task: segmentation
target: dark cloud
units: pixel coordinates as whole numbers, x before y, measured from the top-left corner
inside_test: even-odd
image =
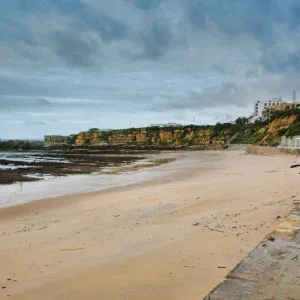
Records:
[[[84,7],[83,10],[76,13],[79,23],[82,22],[87,28],[95,30],[98,32],[104,42],[110,42],[114,40],[118,40],[124,38],[127,33],[128,28],[127,27],[127,23],[114,17],[113,14],[111,16],[104,13],[100,11],[94,12],[90,7]]]
[[[147,59],[156,60],[164,56],[166,52],[172,44],[174,37],[173,33],[169,25],[166,21],[162,20],[155,19],[145,29],[141,34],[141,40],[143,44],[144,50],[142,57]]]
[[[38,74],[31,76],[34,74],[26,73],[26,70],[24,75],[17,74],[14,76],[5,76],[6,74],[0,75],[0,106],[1,108],[1,103],[6,101],[4,96],[8,95],[32,97],[38,97],[44,95],[58,96],[66,91],[66,86],[58,86],[58,82],[52,82],[47,80],[47,76],[41,80]]]
[[[93,65],[99,53],[100,45],[99,41],[96,37],[88,36],[83,34],[77,30],[64,30],[62,31],[57,31],[55,34],[55,40],[53,46],[55,53],[62,59],[71,65],[88,66]]]
[[[300,4],[297,2],[291,5],[289,9],[290,15],[289,22],[290,28],[294,30],[295,28],[296,30],[300,23]]]
[[[33,95],[33,96],[38,94],[38,91],[42,91],[45,92],[45,90],[42,90],[41,87],[37,87],[34,82],[28,82],[26,78],[8,77],[7,79],[3,73],[2,76],[0,74],[0,87],[1,85],[0,94],[1,96],[5,95],[9,95],[13,93],[15,95]],[[0,108],[5,100],[2,97],[2,99],[0,99]]]
[[[45,99],[41,98],[21,97],[2,97],[0,101],[0,111],[10,110],[11,111],[38,111],[42,110],[47,109],[51,106],[51,102]]]
[[[248,93],[245,87],[234,82],[225,82],[218,86],[204,88],[202,92],[195,91],[191,91],[185,98],[171,97],[158,109],[171,110],[194,109],[200,111],[209,108],[213,108],[217,109],[221,107],[232,106],[237,106],[246,107],[248,104],[247,99]],[[157,106],[151,108],[156,110]]]
[[[275,73],[290,72],[295,72],[300,73],[300,48],[296,51],[291,53],[282,54],[275,51],[272,51],[264,55],[261,60],[261,64],[267,72]]]
[[[44,98],[35,98],[35,103],[36,105],[45,106],[50,106],[51,104],[52,103],[48,100]]]
[[[13,7],[20,10],[20,11],[29,13],[36,12],[48,12],[51,10],[57,10],[66,13],[73,13],[83,8],[84,6],[83,2],[80,0],[13,0],[9,1]]]
[[[15,53],[19,53],[20,57],[26,58],[31,60],[38,61],[50,55],[49,51],[53,51],[54,54],[71,66],[89,66],[95,64],[98,56],[101,56],[101,44],[110,42],[122,39],[127,34],[127,23],[114,17],[113,10],[110,15],[100,10],[96,12],[93,8],[79,0],[66,0],[62,1],[52,0],[36,1],[38,0],[10,0],[16,5],[6,5],[0,2],[0,7],[7,10],[3,20],[2,19],[4,31],[0,36],[0,41],[13,43]]]
[[[274,25],[282,21],[284,17],[282,10],[278,6],[276,1],[267,0],[265,1],[255,0],[237,1],[239,0],[224,1],[216,3],[216,1],[196,0],[191,0],[186,4],[187,14],[192,25],[198,28],[204,28],[208,26],[208,24],[213,24],[217,26],[219,30],[231,36],[250,35],[255,37],[262,42],[270,42],[274,32]]]
[[[14,45],[14,51],[25,58],[32,60],[44,60],[52,49],[54,55],[71,66],[93,66],[100,60],[105,58],[104,51],[110,51],[111,44],[118,45],[116,53],[123,57],[122,53],[129,53],[125,57],[138,58],[146,60],[155,60],[164,57],[169,48],[180,47],[180,43],[174,44],[174,39],[184,41],[190,46],[197,40],[206,43],[201,32],[186,35],[190,23],[196,29],[209,31],[217,27],[220,33],[233,37],[254,38],[265,46],[274,45],[275,51],[279,52],[275,44],[278,37],[277,27],[284,28],[284,24],[290,24],[292,29],[296,30],[300,8],[296,0],[287,0],[286,8],[278,1],[265,0],[225,1],[221,2],[202,0],[193,0],[182,2],[167,0],[133,0],[126,2],[119,0],[114,1],[115,5],[109,10],[95,1],[67,0],[62,1],[56,0],[11,0],[0,2],[0,8],[4,31],[0,38],[4,41],[10,40]],[[180,3],[182,10],[176,11],[178,20],[173,19],[172,4]],[[39,23],[27,27],[33,18],[39,18]],[[132,5],[141,11],[140,15],[132,15],[138,12],[130,9]],[[133,17],[139,18],[139,22],[132,22]],[[20,42],[29,45],[26,49]],[[258,50],[265,52],[264,46]],[[177,21],[181,22],[180,31]],[[294,34],[286,30],[285,34]],[[130,48],[125,46],[131,44]],[[52,22],[56,22],[55,27]]]
[[[44,121],[24,121],[24,124],[27,126],[38,126],[44,125],[48,124]]]
[[[209,11],[209,4],[204,2],[205,1],[191,1],[191,3],[187,6],[187,10],[188,16],[193,26],[194,26],[197,28],[201,28],[205,27],[206,23],[206,18],[207,14]]]
[[[134,6],[142,10],[149,10],[155,7],[165,1],[163,0],[132,0]]]
[[[179,118],[183,109],[202,112],[207,108],[216,113],[229,105],[237,110],[246,109],[255,100],[282,95],[288,98],[300,78],[300,53],[299,26],[300,6],[297,0],[230,0],[225,1],[207,0],[111,0],[106,2],[94,0],[10,0],[0,2],[0,112],[2,120],[11,118],[12,122],[32,122],[32,128],[38,128],[42,115],[48,115],[47,128],[51,119],[64,119],[64,132],[82,130],[80,126],[92,115],[108,127],[114,126],[123,127],[127,121],[129,112],[135,112],[134,116],[140,123],[162,114],[164,118]],[[33,113],[29,120],[25,115],[29,112]],[[116,111],[120,113],[118,119],[114,118]],[[60,124],[56,129],[62,129]]]
[[[191,103],[189,107],[201,109],[210,108],[214,108],[230,106],[247,106],[248,104],[247,99],[248,93],[245,87],[234,82],[226,82],[218,86],[211,87],[203,89],[203,92],[192,91],[187,101]]]

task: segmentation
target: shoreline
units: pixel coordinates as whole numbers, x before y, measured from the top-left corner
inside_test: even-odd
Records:
[[[89,155],[73,152],[68,154],[62,153],[47,152],[47,151],[37,153],[23,152],[13,152],[9,153],[0,151],[0,184],[5,185],[19,183],[38,181],[44,180],[42,179],[64,177],[74,175],[92,174],[96,172],[100,172],[104,168],[113,166],[115,167],[119,167],[137,162],[146,160],[149,155],[145,156],[134,155],[128,153],[124,155],[120,154],[111,155],[99,154],[93,154]]]
[[[288,156],[274,157],[265,157],[246,155],[236,152],[202,152],[184,153],[185,156],[202,157],[202,161],[184,165],[174,163],[163,165],[162,169],[177,170],[175,177],[169,176],[161,179],[91,193],[39,200],[22,205],[0,209],[0,255],[5,258],[0,264],[0,285],[6,285],[3,295],[11,294],[12,299],[53,299],[59,295],[65,299],[81,299],[85,297],[89,299],[142,299],[201,299],[226,276],[227,272],[252,250],[257,243],[279,222],[277,216],[282,217],[292,209],[293,195],[298,195],[297,182],[297,171],[288,168],[297,158]],[[7,278],[11,278],[17,282],[7,282]]]
[[[184,155],[175,153],[161,153],[153,155],[149,155],[145,158],[126,165],[120,166],[109,167],[98,172],[86,175],[82,174],[78,175],[71,175],[64,177],[58,177],[48,180],[44,180],[27,183],[20,182],[10,185],[2,185],[2,195],[0,195],[0,210],[7,208],[26,204],[31,202],[54,199],[58,197],[63,197],[83,195],[101,192],[107,190],[113,191],[115,188],[119,188],[129,186],[133,187],[137,184],[145,182],[145,183],[160,180],[169,176],[168,172],[172,172],[169,167],[169,165],[185,164],[184,160],[189,157]],[[60,194],[47,196],[42,196],[43,189],[51,185],[61,190]],[[1,204],[1,197],[19,197],[22,202],[18,203],[13,203],[9,205]],[[67,189],[74,187],[78,188],[76,185],[77,181],[81,186],[88,185],[87,190],[80,189],[74,192]],[[23,193],[23,188],[29,189],[29,194]],[[48,189],[49,194],[54,193]]]
[[[58,206],[63,206],[75,204],[79,201],[84,201],[89,198],[109,194],[112,192],[116,192],[129,191],[135,188],[153,186],[159,183],[169,182],[171,180],[179,180],[186,177],[185,170],[182,169],[182,166],[178,166],[180,167],[171,174],[169,174],[156,178],[155,177],[142,180],[137,182],[114,186],[87,192],[71,193],[57,196],[34,199],[19,204],[1,207],[0,208],[0,222],[2,218],[8,218],[12,216],[17,216],[20,214],[26,214],[33,211],[40,212]],[[170,169],[174,169],[174,165],[178,163],[180,159],[185,158],[187,156],[181,153],[167,152],[162,152],[161,154],[149,155],[148,159],[164,158],[169,156],[173,158],[175,157],[175,160],[169,163],[147,168],[147,172],[153,173],[157,173],[166,171],[170,171]],[[208,152],[203,152],[203,156],[206,160],[202,163],[207,163],[210,161],[209,156],[211,154],[209,150]],[[132,173],[137,173],[142,170],[131,170]],[[136,164],[135,163],[126,166],[130,168]],[[191,152],[189,154],[196,154],[199,152]],[[71,181],[75,175],[69,177]],[[214,161],[216,158],[216,154],[214,153]],[[136,162],[139,164],[140,160]]]

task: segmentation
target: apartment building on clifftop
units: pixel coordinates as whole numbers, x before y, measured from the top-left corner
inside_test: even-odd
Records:
[[[266,109],[271,107],[283,104],[284,102],[281,97],[277,98],[274,98],[265,102],[263,101],[256,101],[254,104],[254,111],[253,115],[249,118],[249,123],[253,123],[256,121],[262,121],[266,120],[265,113]]]

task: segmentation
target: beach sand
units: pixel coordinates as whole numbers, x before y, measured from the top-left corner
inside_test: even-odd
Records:
[[[26,299],[30,300],[55,299],[201,299],[226,276],[229,271],[255,247],[266,234],[291,210],[299,192],[299,169],[290,169],[290,165],[300,160],[293,156],[253,156],[236,151],[220,152],[195,152],[168,154],[172,157],[182,155],[203,159],[199,162],[179,165],[175,163],[163,165],[161,169],[168,171],[176,170],[177,174],[160,179],[88,194],[68,196],[36,201],[22,205],[0,209],[0,299]]]

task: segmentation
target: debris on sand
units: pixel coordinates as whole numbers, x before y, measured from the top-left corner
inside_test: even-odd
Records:
[[[300,164],[294,164],[296,165],[291,165],[290,169],[291,168],[293,168],[300,167]]]
[[[63,249],[60,251],[76,251],[86,249],[84,248],[71,248],[67,249]]]

